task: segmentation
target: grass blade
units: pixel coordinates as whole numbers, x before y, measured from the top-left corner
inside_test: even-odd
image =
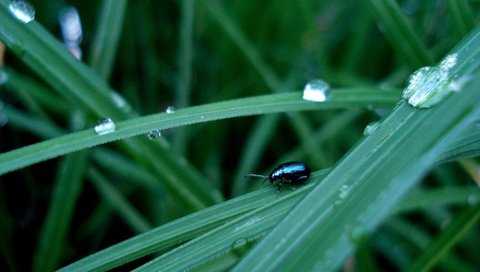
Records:
[[[61,261],[62,255],[65,249],[64,247],[74,211],[76,202],[82,188],[82,183],[86,165],[87,155],[86,150],[72,155],[65,157],[59,170],[51,200],[49,211],[41,231],[40,239],[37,243],[37,248],[34,259],[33,266],[33,271],[52,271],[58,268]]]
[[[477,205],[472,205],[466,209],[452,222],[448,226],[437,239],[430,244],[423,252],[423,253],[407,271],[428,271],[440,260],[451,247],[471,229],[472,229],[480,217],[480,207]]]
[[[480,81],[477,77],[460,93],[449,97],[441,104],[429,110],[419,111],[404,103],[400,104],[375,133],[364,140],[340,162],[324,181],[320,184],[264,239],[235,267],[233,271],[266,271],[279,269],[334,270],[352,250],[358,236],[375,228],[387,213],[433,164],[435,159],[480,113],[477,103],[480,95]],[[477,48],[479,42],[477,29],[459,49],[452,51],[462,57],[452,74],[465,75],[477,70],[480,64],[477,60],[473,67],[468,62],[467,54],[473,54],[472,58],[477,59],[478,50],[471,51],[470,46]],[[443,120],[432,125],[431,120]]]
[[[92,129],[84,130],[11,151],[0,155],[0,175],[41,161],[93,146],[146,133],[153,130],[169,128],[215,120],[258,114],[274,113],[278,112],[320,109],[330,109],[355,106],[364,107],[374,104],[380,106],[391,105],[397,101],[399,94],[395,92],[388,92],[368,89],[358,90],[337,90],[331,100],[327,103],[318,104],[301,100],[299,93],[292,93],[255,97],[215,103],[178,110],[173,114],[161,113],[127,120],[117,124],[117,130],[111,133],[97,136]]]

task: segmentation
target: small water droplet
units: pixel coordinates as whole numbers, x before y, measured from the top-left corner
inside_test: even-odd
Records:
[[[235,231],[238,231],[251,226],[253,225],[260,220],[260,219],[256,217],[253,217],[251,218],[247,221],[240,225],[236,227],[235,226]]]
[[[380,127],[381,123],[379,122],[373,122],[369,124],[365,127],[363,134],[364,136],[368,136],[371,135]]]
[[[95,132],[99,135],[107,134],[115,131],[115,123],[109,118],[103,118],[99,120],[94,128]]]
[[[239,239],[238,239],[233,242],[232,247],[234,248],[245,247],[243,246],[247,245],[247,240],[243,238]]]
[[[339,197],[343,199],[347,197],[351,189],[348,185],[342,185],[340,188],[340,192]]]
[[[175,113],[176,109],[174,106],[168,106],[165,112],[168,114],[172,114]]]
[[[317,79],[309,82],[307,84],[304,88],[303,93],[303,99],[305,100],[317,102],[324,102],[330,99],[330,86],[326,82],[322,80]]]
[[[252,243],[248,241],[248,240],[244,238],[242,238],[235,240],[232,244],[232,250],[237,256],[241,256],[244,255],[251,246]]]
[[[153,140],[155,140],[161,137],[162,136],[161,131],[162,130],[153,130],[147,133],[147,135],[148,139]]]
[[[10,12],[20,21],[24,23],[28,23],[34,20],[35,18],[35,10],[32,5],[31,6],[28,2],[21,0],[15,0],[10,3],[9,8]]]

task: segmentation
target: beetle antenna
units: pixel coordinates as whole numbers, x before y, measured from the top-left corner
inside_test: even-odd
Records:
[[[264,175],[254,174],[246,174],[244,178],[252,177],[263,178],[268,179],[269,177]]]

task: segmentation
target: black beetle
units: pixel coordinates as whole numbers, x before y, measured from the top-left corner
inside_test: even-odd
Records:
[[[261,175],[255,174],[249,174],[244,177],[258,177],[265,178],[264,181],[269,181],[273,184],[277,186],[278,191],[277,196],[280,192],[281,186],[287,185],[291,185],[305,182],[309,178],[311,171],[309,167],[303,162],[292,161],[278,165],[268,176]]]

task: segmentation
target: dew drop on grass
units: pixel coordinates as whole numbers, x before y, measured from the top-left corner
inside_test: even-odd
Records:
[[[28,2],[21,0],[13,0],[9,5],[9,11],[20,21],[24,23],[28,23],[34,20],[35,18],[35,10],[32,5],[31,6]]]
[[[175,113],[176,109],[174,106],[168,106],[165,112],[168,114],[172,114]]]
[[[147,133],[147,135],[148,139],[153,140],[155,140],[161,137],[162,136],[161,131],[162,130],[153,130]]]
[[[364,136],[368,136],[371,135],[380,127],[381,123],[379,122],[373,122],[369,124],[365,127],[363,134]]]
[[[65,43],[68,47],[73,46],[77,46],[81,43],[83,35],[80,17],[77,10],[73,7],[69,6],[61,9],[59,13],[59,19],[61,31]]]
[[[340,188],[340,192],[339,197],[342,199],[346,198],[348,195],[351,189],[348,185],[342,185]]]
[[[445,57],[438,66],[432,67],[427,66],[419,69],[410,76],[407,85],[403,91],[403,98],[411,105],[418,108],[429,108],[441,101],[450,93],[456,89],[455,86],[450,86],[450,77],[451,79],[450,70],[456,65],[457,59],[456,53]]]
[[[329,84],[322,80],[318,79],[308,82],[305,86],[303,92],[303,99],[305,100],[317,102],[324,102],[330,99],[330,88]]]
[[[80,60],[82,57],[82,51],[80,47],[81,42],[83,37],[82,25],[81,24],[80,17],[76,8],[70,6],[61,9],[59,13],[59,20],[62,36],[65,44],[69,51],[73,54],[76,59]]]
[[[99,120],[94,128],[96,134],[101,135],[110,133],[115,131],[115,123],[109,118],[103,118]]]

